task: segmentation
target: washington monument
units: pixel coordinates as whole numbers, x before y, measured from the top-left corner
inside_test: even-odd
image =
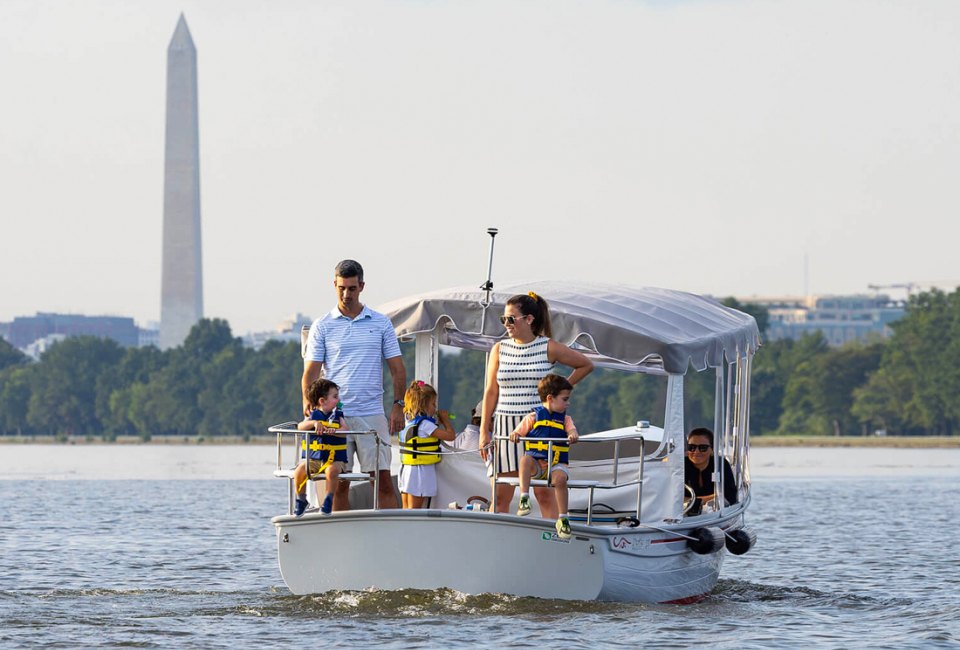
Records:
[[[203,294],[201,240],[197,74],[197,52],[182,13],[167,50],[167,75],[163,230],[161,318],[159,337],[161,350],[181,345],[193,325],[203,317]]]

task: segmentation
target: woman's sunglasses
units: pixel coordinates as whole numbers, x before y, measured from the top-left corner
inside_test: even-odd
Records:
[[[526,317],[522,315],[520,316],[500,316],[499,319],[501,323],[505,325],[508,324],[513,325],[517,320],[521,320]]]
[[[705,452],[710,449],[710,444],[689,444],[687,448],[687,452],[695,452],[693,451]]]

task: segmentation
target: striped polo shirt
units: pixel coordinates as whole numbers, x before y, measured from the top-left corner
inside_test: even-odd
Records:
[[[554,368],[548,357],[549,338],[540,336],[526,344],[517,344],[510,337],[500,341],[497,377],[499,392],[496,414],[508,416],[523,416],[542,404],[536,389],[539,381]]]
[[[392,324],[386,316],[363,306],[361,313],[354,320],[342,315],[337,307],[313,323],[310,328],[304,360],[323,363],[324,377],[339,385],[344,415],[351,416],[383,415],[383,360],[401,356],[398,340]]]

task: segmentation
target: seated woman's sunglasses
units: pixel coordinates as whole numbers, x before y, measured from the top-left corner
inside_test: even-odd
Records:
[[[687,447],[687,451],[690,452],[696,451],[705,452],[710,449],[710,444],[689,444]]]

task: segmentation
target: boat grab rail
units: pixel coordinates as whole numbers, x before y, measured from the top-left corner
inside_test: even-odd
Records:
[[[602,438],[587,436],[579,437],[575,444],[588,443],[605,443],[614,445],[613,470],[613,482],[609,484],[600,484],[606,488],[617,488],[635,484],[639,479],[623,483],[619,482],[619,463],[621,455],[620,443],[624,440],[639,440],[642,446],[645,437],[640,433],[632,433],[630,434],[619,434],[615,437],[606,437]],[[569,440],[565,437],[558,437],[552,438],[539,437],[532,439],[538,442],[548,442],[548,476],[553,464],[553,443],[567,444]],[[660,460],[659,452],[665,446],[661,444],[652,454],[644,456],[644,461]],[[509,441],[509,436],[500,434],[492,437],[494,441]],[[516,444],[520,444],[527,439],[523,438]],[[495,446],[494,453],[499,451]],[[491,442],[488,447],[494,446]]]
[[[574,489],[588,489],[587,519],[586,524],[591,526],[594,494],[595,489],[614,489],[637,485],[636,518],[640,522],[641,512],[644,471],[644,463],[640,461],[636,479],[623,483],[619,482],[620,443],[624,440],[639,440],[642,450],[644,440],[642,432],[638,432],[618,434],[614,436],[598,437],[594,438],[589,436],[579,437],[575,444],[586,443],[614,443],[613,483],[603,483],[592,481],[568,481],[568,487]],[[546,480],[542,482],[545,487],[552,487],[552,471],[554,454],[553,444],[570,444],[567,437],[550,438],[537,436],[534,440],[547,443],[547,461]],[[501,483],[515,485],[516,477],[499,477],[499,455],[501,445],[493,443],[497,441],[510,441],[510,435],[494,435],[492,440],[493,452],[494,484]],[[497,503],[497,490],[494,488],[492,510],[496,513]],[[532,485],[541,481],[531,481]],[[521,444],[525,438],[515,444]],[[649,460],[645,455],[644,460]]]
[[[315,431],[305,430],[298,430],[298,422],[290,421],[268,427],[268,433],[276,433],[277,447],[277,464],[273,476],[288,479],[288,514],[293,514],[296,489],[294,483],[293,473],[300,460],[301,447],[306,445],[309,437],[316,436]],[[380,457],[379,448],[383,442],[375,429],[368,430],[338,430],[336,435],[348,436],[373,435],[377,447],[375,471],[373,475],[374,505],[375,510],[379,509],[379,490],[380,472],[379,461]],[[283,469],[283,440],[285,435],[292,436],[294,457],[294,469]],[[365,474],[341,474],[340,480],[351,481],[361,481],[370,480],[369,476]],[[307,479],[313,481],[326,477],[321,474],[311,474],[309,470],[309,463],[306,463]]]

